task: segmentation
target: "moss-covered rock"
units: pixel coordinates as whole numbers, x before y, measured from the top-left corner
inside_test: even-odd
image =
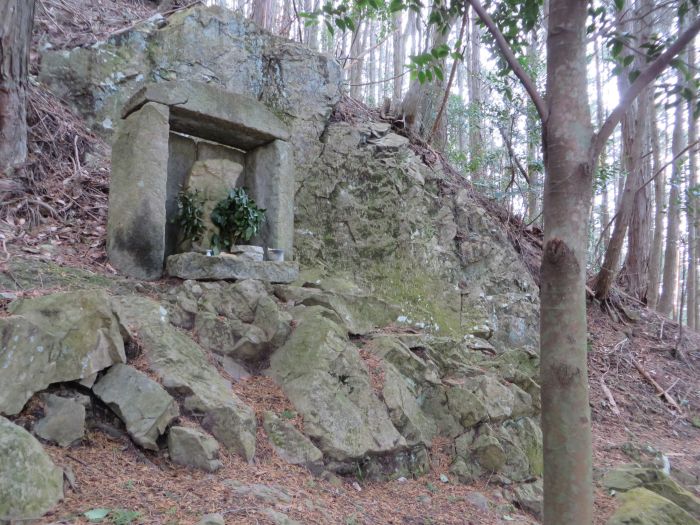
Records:
[[[620,495],[623,504],[608,521],[606,525],[698,525],[700,522],[684,510],[669,500],[645,488],[636,488]]]
[[[18,413],[33,394],[56,382],[80,380],[93,381],[97,373],[113,364],[125,362],[126,358],[118,321],[112,310],[110,299],[103,290],[59,293],[15,301],[9,308],[11,316],[0,319],[0,385],[0,414],[14,415]]]
[[[21,427],[0,416],[0,521],[27,520],[40,518],[54,507],[63,497],[63,471],[55,466],[37,440]]]
[[[602,485],[612,491],[625,492],[638,487],[642,487],[658,494],[678,505],[696,518],[700,520],[700,499],[695,496],[662,471],[654,467],[635,464],[626,464],[606,472],[602,480]]]
[[[296,328],[284,346],[272,355],[270,369],[271,376],[280,384],[298,412],[303,416],[305,432],[315,441],[326,456],[340,462],[353,462],[370,455],[382,455],[406,448],[406,441],[392,424],[385,405],[373,393],[369,374],[356,348],[349,343],[345,330],[323,315],[323,307],[313,306],[302,311]]]
[[[309,439],[300,432],[289,422],[282,419],[272,412],[266,412],[263,421],[263,426],[273,448],[278,455],[290,464],[301,465],[316,473],[320,473],[323,467],[323,454]]]
[[[251,461],[255,452],[256,421],[253,410],[249,407],[232,392],[230,383],[221,377],[204,352],[191,338],[170,324],[167,311],[162,305],[148,298],[133,295],[114,298],[114,307],[124,328],[130,333],[138,335],[143,354],[150,369],[161,381],[166,390],[182,398],[184,410],[202,417],[202,425],[228,449]]]

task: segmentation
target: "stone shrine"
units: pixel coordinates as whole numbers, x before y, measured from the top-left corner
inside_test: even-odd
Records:
[[[191,188],[222,197],[233,187],[245,187],[257,204],[266,210],[266,220],[254,243],[269,248],[282,249],[289,259],[292,255],[294,180],[293,157],[286,125],[257,100],[227,91],[215,85],[191,81],[175,81],[145,85],[126,102],[112,149],[112,177],[109,206],[107,250],[111,264],[123,274],[140,279],[157,279],[161,277],[166,259],[178,252],[178,230],[174,220],[178,212],[177,196],[183,188]],[[278,265],[279,269],[297,270],[295,265],[265,261],[252,266]],[[205,207],[206,221],[211,210]]]

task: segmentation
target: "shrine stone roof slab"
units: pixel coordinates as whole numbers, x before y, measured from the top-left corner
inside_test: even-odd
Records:
[[[145,85],[128,100],[122,112],[123,119],[150,102],[168,106],[170,110],[170,130],[191,135],[241,149],[248,150],[267,144],[275,140],[289,141],[290,134],[285,124],[271,112],[263,104],[252,98],[226,91],[220,86],[193,81],[173,81]]]

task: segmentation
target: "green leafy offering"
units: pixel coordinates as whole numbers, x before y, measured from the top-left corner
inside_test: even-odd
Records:
[[[203,199],[197,190],[192,191],[188,190],[182,190],[178,195],[178,214],[176,222],[180,229],[180,233],[183,239],[196,242],[200,240],[204,231],[203,214]]]
[[[265,220],[265,210],[257,207],[255,201],[249,197],[244,188],[237,188],[230,191],[228,196],[217,204],[211,215],[212,222],[219,229],[219,233],[212,235],[211,243],[217,253],[223,249],[228,250],[233,246],[242,242],[247,242],[258,233]]]

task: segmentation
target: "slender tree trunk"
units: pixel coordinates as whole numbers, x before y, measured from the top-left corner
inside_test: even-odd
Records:
[[[622,120],[622,159],[627,175],[617,211],[613,230],[600,272],[596,277],[594,287],[597,299],[606,299],[615,280],[622,255],[625,237],[628,236],[628,250],[622,275],[624,286],[629,293],[638,299],[646,298],[648,259],[650,244],[648,233],[648,222],[650,218],[649,195],[646,189],[640,191],[644,183],[644,151],[648,129],[648,104],[650,103],[651,89],[647,87],[628,110]],[[647,9],[646,2],[641,2],[635,11],[638,21],[634,29],[639,36],[642,43],[647,41],[648,30],[642,13]],[[619,92],[621,97],[629,88],[628,72],[632,69],[628,66],[618,77]],[[645,61],[637,56],[632,67],[636,69],[642,68]],[[618,30],[623,33],[630,29],[629,24],[619,23]]]
[[[368,81],[367,92],[365,98],[368,105],[373,106],[379,105],[379,101],[376,92],[377,87],[376,68],[377,45],[376,30],[376,21],[371,19],[368,25],[369,39],[369,49],[370,49],[368,65],[367,64]]]
[[[645,184],[649,177],[651,168],[647,154],[649,147],[649,105],[653,103],[652,87],[648,87],[637,98],[635,138],[637,144],[631,149],[630,170],[634,169],[636,176],[632,210],[628,231],[628,243],[627,254],[622,267],[620,278],[623,289],[630,295],[644,302],[646,301],[648,286],[648,274],[651,246],[651,223],[652,219],[651,196],[651,187]],[[654,9],[651,0],[641,0],[636,10],[637,18],[636,31],[642,44],[648,41],[651,29],[647,16]],[[643,68],[646,61],[637,57],[635,64],[638,71]]]
[[[402,25],[402,13],[398,12],[394,16],[393,20],[395,32],[393,34],[393,75],[394,77],[393,84],[392,107],[398,107],[401,101],[402,94],[403,78],[400,74],[403,72],[405,56],[405,42],[404,35],[405,31]]]
[[[672,167],[671,186],[669,200],[667,224],[666,245],[665,249],[662,292],[658,304],[657,310],[664,315],[671,316],[676,303],[676,297],[678,282],[678,248],[680,221],[680,189],[683,158],[680,154],[684,147],[683,126],[684,103],[682,97],[679,96],[676,106],[676,112],[672,143],[672,155],[675,160]]]
[[[472,18],[470,37],[471,39],[470,44],[468,76],[470,118],[469,121],[469,136],[470,168],[473,181],[480,181],[483,177],[484,173],[483,164],[483,144],[479,114],[482,108],[481,96],[480,69],[480,61],[481,31],[478,23],[479,19],[475,14]]]
[[[643,175],[641,164],[643,149],[644,125],[642,116],[646,112],[643,102],[647,96],[643,94],[638,100],[636,109],[631,109],[624,117],[622,123],[623,145],[623,158],[628,168],[628,172],[617,212],[613,230],[601,269],[596,278],[594,286],[596,296],[600,299],[606,299],[615,279],[622,252],[626,233],[634,211],[635,195],[643,183]]]
[[[697,158],[697,146],[692,146],[689,152],[689,172],[688,177],[689,181],[687,214],[688,234],[687,309],[688,326],[692,329],[698,329],[698,309],[697,305],[698,281],[697,275],[698,261],[698,246],[697,242],[698,224],[698,200],[696,194],[698,187]],[[688,113],[689,117],[688,130],[688,144],[694,144],[697,140],[697,119],[695,113],[697,101],[697,93],[693,89],[693,96],[688,102]],[[691,44],[688,49],[688,62],[691,67],[697,66],[695,45]]]
[[[652,158],[652,173],[655,177],[654,184],[654,200],[655,204],[654,229],[649,268],[649,286],[647,296],[647,305],[651,308],[655,308],[658,304],[663,244],[663,220],[665,204],[665,176],[661,167],[659,138],[656,105],[650,104],[650,115]]]
[[[350,59],[350,96],[358,100],[361,98],[362,88],[360,85],[362,82],[362,75],[364,58],[362,54],[364,50],[365,32],[363,28],[364,24],[359,18],[356,22],[357,26],[351,36]]]
[[[391,77],[393,69],[393,64],[390,56],[393,49],[389,48],[394,45],[388,39],[385,43],[385,47],[383,65],[384,69],[383,74],[383,78],[387,79]],[[383,84],[383,98],[390,98],[393,85],[388,81]]]
[[[527,198],[527,210],[528,222],[533,223],[537,220],[539,215],[540,187],[540,169],[538,165],[538,145],[541,133],[538,133],[539,129],[536,110],[530,100],[527,105],[526,112],[527,154],[528,189]],[[531,31],[530,40],[527,53],[530,60],[535,60],[538,54],[537,47],[537,31]],[[536,76],[532,79],[536,81]]]
[[[464,63],[460,60],[457,70],[457,81],[460,99],[463,105],[465,98],[465,84]],[[466,127],[465,119],[458,119],[458,145],[460,153],[464,153],[466,149]]]
[[[0,0],[0,175],[9,175],[12,170],[26,161],[27,151],[26,100],[28,65],[35,4],[34,0]]]
[[[588,391],[585,280],[588,215],[591,204],[593,172],[596,164],[591,152],[593,133],[587,94],[586,43],[585,32],[588,3],[577,0],[551,0],[549,12],[549,31],[547,41],[547,102],[549,113],[545,124],[544,153],[546,174],[544,198],[544,248],[541,271],[541,310],[540,331],[541,341],[542,425],[544,444],[544,520],[545,525],[590,524],[593,520],[591,423]]]
[[[270,29],[270,20],[271,0],[254,0],[253,4],[252,13],[252,18],[255,23],[262,28],[266,29]]]
[[[602,82],[601,56],[602,52],[598,37],[595,40],[595,64],[596,74],[595,78],[596,86],[596,117],[598,129],[602,126],[604,121],[603,95]],[[603,251],[607,250],[610,237],[610,229],[607,227],[610,220],[608,205],[608,180],[602,181],[600,214],[601,232],[601,243]],[[600,166],[605,166],[607,161],[607,149],[605,146],[601,152],[600,161]]]

